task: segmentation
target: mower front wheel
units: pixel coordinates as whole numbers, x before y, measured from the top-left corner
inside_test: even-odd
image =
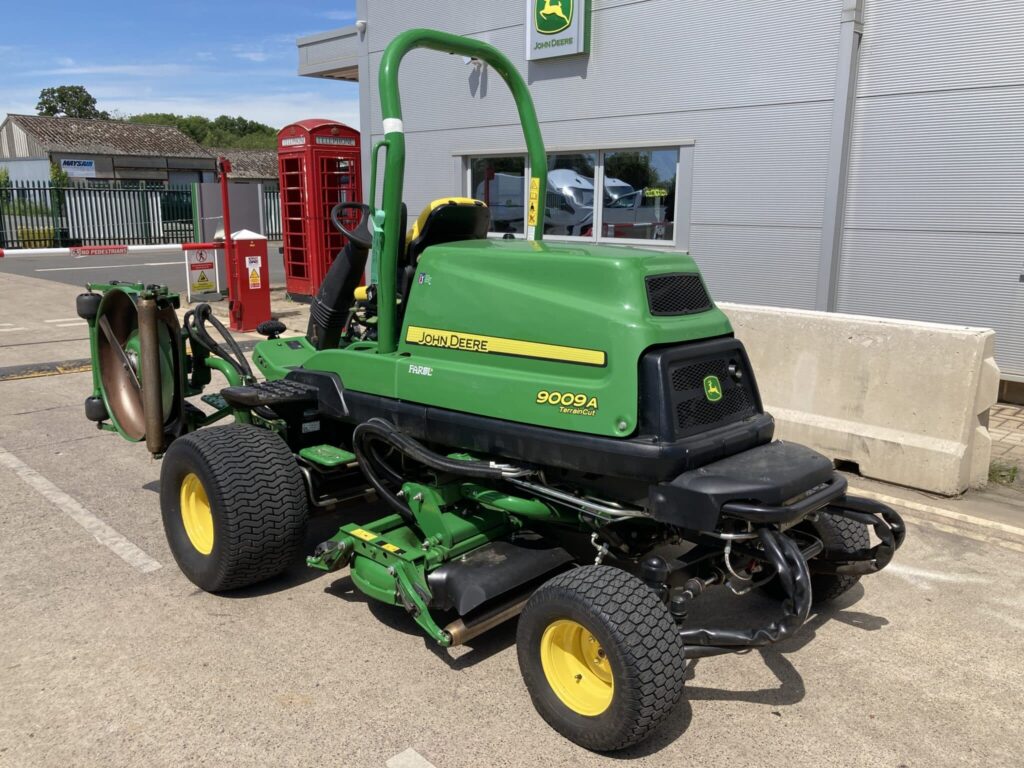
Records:
[[[184,575],[204,591],[217,592],[246,587],[280,574],[296,559],[303,544],[308,513],[306,490],[297,462],[282,438],[265,429],[237,424],[198,430],[173,441],[162,462],[160,490],[163,524],[170,550]]]
[[[671,711],[682,695],[685,665],[683,644],[667,608],[641,580],[619,569],[607,566],[586,566],[559,575],[541,586],[531,597],[518,623],[517,648],[521,672],[537,712],[559,733],[579,745],[595,751],[614,751],[636,744],[651,734]]]

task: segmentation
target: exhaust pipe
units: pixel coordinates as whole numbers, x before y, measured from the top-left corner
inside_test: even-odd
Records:
[[[163,454],[165,447],[162,395],[162,381],[159,350],[158,312],[157,301],[153,294],[142,294],[137,304],[142,380],[142,394],[146,444],[150,454]]]
[[[489,610],[466,622],[462,617],[447,625],[444,630],[451,638],[451,646],[460,645],[468,641],[510,619],[517,617],[523,611],[530,595],[525,595]]]

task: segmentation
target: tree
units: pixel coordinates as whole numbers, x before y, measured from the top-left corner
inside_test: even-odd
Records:
[[[98,109],[96,105],[96,99],[82,85],[65,85],[42,89],[36,107],[38,115],[47,116],[63,116],[79,118],[100,119],[109,119],[109,113]]]
[[[640,190],[659,183],[658,175],[652,165],[650,152],[621,151],[605,155],[605,179],[612,178],[624,180],[635,189]]]
[[[276,129],[270,126],[243,118],[222,115],[212,120],[205,117],[194,115],[184,116],[168,113],[147,113],[127,117],[128,121],[136,123],[151,123],[174,126],[198,143],[207,147],[218,147],[244,149],[272,149],[276,147]]]

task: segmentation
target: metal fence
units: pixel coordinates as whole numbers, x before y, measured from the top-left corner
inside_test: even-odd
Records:
[[[55,186],[48,182],[11,182],[0,187],[0,248],[29,248],[116,244],[142,245],[183,243],[194,239],[194,221],[193,192],[191,186],[148,186],[127,182],[107,182],[82,185]]]
[[[281,195],[280,190],[263,188],[262,193],[262,219],[266,231],[262,233],[270,240],[282,240],[282,230]]]

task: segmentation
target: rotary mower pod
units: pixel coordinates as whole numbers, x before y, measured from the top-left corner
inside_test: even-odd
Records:
[[[458,645],[517,615],[519,666],[536,709],[560,734],[589,749],[607,751],[638,743],[656,728],[682,695],[685,659],[753,649],[788,638],[800,628],[815,603],[833,599],[887,564],[904,539],[904,523],[890,507],[846,494],[846,482],[826,458],[802,446],[775,441],[746,353],[708,294],[696,264],[688,255],[600,245],[543,242],[546,157],[531,97],[508,58],[486,43],[431,30],[411,30],[393,40],[379,68],[385,137],[373,147],[373,170],[385,153],[382,204],[371,176],[370,205],[339,203],[331,217],[348,238],[313,304],[306,336],[284,337],[281,323],[266,323],[252,357],[262,381],[205,304],[172,323],[178,297],[157,286],[94,285],[78,302],[89,322],[95,373],[87,416],[162,455],[161,508],[169,547],[186,577],[207,591],[228,591],[277,575],[301,552],[308,517],[374,493],[389,513],[370,524],[345,524],[306,559],[309,566],[330,572],[348,566],[353,584],[368,597],[402,608],[440,646]],[[455,197],[436,200],[409,228],[402,200],[405,146],[398,88],[398,68],[407,51],[423,47],[480,59],[505,80],[515,98],[530,159],[525,240],[488,240],[488,211],[482,202]],[[741,629],[699,625],[688,619],[690,604],[715,587],[741,594],[757,589],[778,599],[777,618]],[[213,369],[224,373],[230,386],[203,396]],[[371,252],[371,284],[357,287]],[[205,413],[185,400],[197,396],[213,409]],[[199,429],[227,417],[235,423]]]

